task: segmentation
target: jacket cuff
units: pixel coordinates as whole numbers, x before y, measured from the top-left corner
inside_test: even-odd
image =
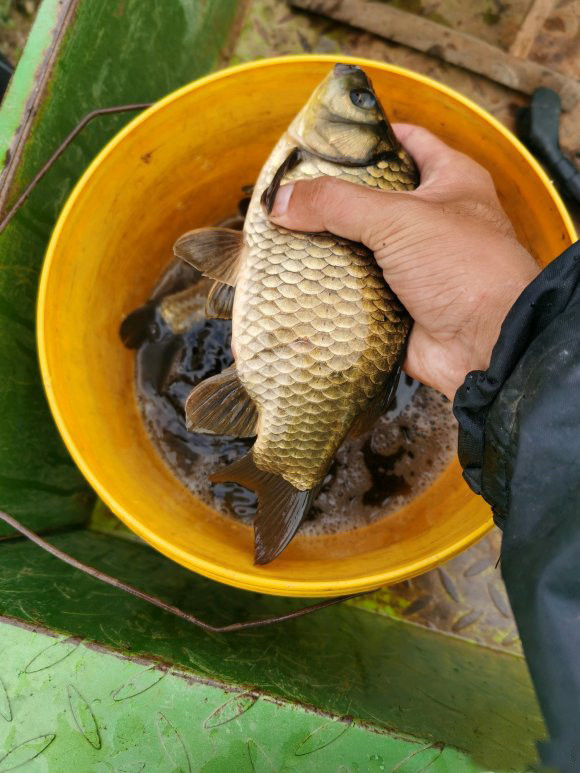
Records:
[[[565,310],[577,284],[580,280],[580,240],[571,246],[541,272],[520,295],[507,315],[492,353],[490,365],[486,371],[473,371],[468,373],[464,382],[455,395],[453,410],[459,425],[458,452],[459,460],[463,468],[463,477],[475,493],[481,494],[492,507],[495,523],[503,529],[508,507],[509,480],[502,470],[506,465],[496,465],[494,471],[495,484],[492,492],[485,484],[483,473],[486,450],[486,422],[492,405],[517,365],[533,341]]]

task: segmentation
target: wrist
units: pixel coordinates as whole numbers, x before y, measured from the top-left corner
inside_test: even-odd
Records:
[[[463,354],[458,358],[456,367],[450,378],[446,388],[453,389],[453,395],[463,383],[468,373],[475,371],[485,371],[489,368],[493,351],[499,337],[503,323],[510,310],[527,285],[536,277],[540,270],[538,266],[536,269],[521,276],[505,282],[498,293],[483,293],[478,305],[481,313],[473,317],[472,322],[466,329],[460,332],[460,344]]]

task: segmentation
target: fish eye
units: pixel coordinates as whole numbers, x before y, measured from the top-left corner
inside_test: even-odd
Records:
[[[375,96],[370,91],[363,89],[354,89],[350,91],[350,99],[355,106],[365,109],[371,109],[377,106],[377,102]]]

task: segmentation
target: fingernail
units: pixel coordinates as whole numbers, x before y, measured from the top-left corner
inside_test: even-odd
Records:
[[[290,199],[292,195],[294,187],[294,183],[289,183],[279,187],[270,216],[275,219],[283,218],[288,209]]]

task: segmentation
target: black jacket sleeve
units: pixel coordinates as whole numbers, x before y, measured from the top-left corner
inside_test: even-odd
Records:
[[[459,423],[459,456],[467,483],[492,506],[495,523],[504,530],[501,558],[502,573],[550,737],[539,749],[544,764],[567,773],[580,771],[580,241],[555,260],[526,288],[505,319],[487,371],[470,373],[454,399],[454,411]]]

